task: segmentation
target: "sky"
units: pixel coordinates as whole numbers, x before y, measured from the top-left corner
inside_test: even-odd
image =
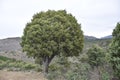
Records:
[[[11,37],[20,37],[23,35],[23,31],[27,22],[31,22],[29,21],[31,20],[33,15],[38,12],[50,10],[66,10],[67,12],[72,14],[77,19],[78,23],[80,23],[81,24],[84,35],[93,36],[97,37],[98,38],[103,37],[109,35],[111,35],[113,30],[118,22],[120,22],[120,0],[0,0],[0,39]]]

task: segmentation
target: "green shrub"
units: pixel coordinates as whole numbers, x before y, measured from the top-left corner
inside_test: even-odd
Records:
[[[14,59],[11,59],[6,57],[0,56],[0,69],[8,68],[6,69],[11,70],[32,70],[30,69],[34,70],[33,69],[38,71],[42,70],[41,69],[40,65],[39,68],[37,64],[27,63],[22,61],[18,61]]]
[[[28,70],[35,69],[36,66],[32,64],[28,63],[24,64],[22,67],[24,68],[22,69]]]
[[[0,69],[4,69],[2,68],[7,67],[7,63],[3,61],[0,63]]]

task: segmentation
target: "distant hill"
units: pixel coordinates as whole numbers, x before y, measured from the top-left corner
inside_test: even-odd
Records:
[[[10,58],[15,58],[17,60],[22,60],[26,62],[33,62],[33,59],[27,57],[25,53],[22,52],[22,49],[20,45],[21,39],[20,37],[14,37],[12,38],[0,39],[0,55],[3,56]]]
[[[21,39],[20,37],[14,37],[12,38],[0,39],[0,52],[7,52],[5,53],[9,52],[13,52],[22,51],[22,49],[20,45]],[[88,46],[95,44],[101,44],[109,43],[112,37],[112,35],[107,36],[100,38],[100,39],[93,36],[89,36],[85,35],[84,38],[85,42],[84,40],[85,44],[83,45]],[[100,46],[101,46],[102,45],[100,45]],[[105,46],[105,45],[104,44],[104,46]]]
[[[86,35],[84,36],[85,40],[96,40],[99,39],[93,36],[88,36]]]
[[[28,58],[25,53],[22,52],[22,49],[20,45],[21,39],[20,37],[14,37],[12,38],[0,39],[0,55],[5,56],[10,58],[14,58],[19,60],[30,61],[30,62],[34,60],[32,59],[28,59]],[[92,36],[86,36],[85,34],[84,39],[85,37],[84,42],[84,46],[83,53],[86,53],[88,49],[92,47],[92,45],[96,44],[104,48],[105,49],[107,49],[109,45],[110,41],[111,43],[111,37],[110,39],[108,35],[108,37],[104,37],[100,39],[97,38]]]
[[[112,35],[108,35],[108,36],[103,37],[100,39],[111,39],[112,37]]]
[[[0,39],[0,52],[5,52],[16,51],[20,51],[21,50],[20,41],[21,41],[20,37],[14,37],[12,38]]]

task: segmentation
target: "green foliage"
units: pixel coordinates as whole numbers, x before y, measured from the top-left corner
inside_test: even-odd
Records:
[[[58,54],[62,53],[66,56],[71,56],[75,55],[77,56],[81,51],[83,47],[83,33],[82,33],[80,25],[78,24],[76,19],[70,14],[67,14],[66,11],[62,10],[56,11],[52,11],[50,10],[46,12],[41,12],[34,15],[33,18],[30,23],[27,23],[26,28],[24,30],[24,35],[22,37],[22,42],[21,44],[23,48],[23,51],[26,51],[29,56],[36,57],[51,56],[53,54]]]
[[[112,35],[113,37],[110,49],[111,57],[111,61],[115,75],[115,76],[119,77],[120,80],[120,23],[117,23],[116,27],[113,31]]]
[[[29,57],[33,57],[38,60],[37,61],[37,62],[41,62],[42,59],[42,62],[46,63],[46,65],[50,65],[49,64],[54,57],[54,56],[58,55],[67,56],[65,57],[72,56],[78,56],[81,51],[82,51],[83,45],[83,33],[81,29],[81,25],[77,23],[77,21],[73,15],[69,14],[64,10],[60,10],[56,11],[53,10],[49,10],[45,12],[41,12],[34,15],[31,21],[32,22],[27,23],[27,24],[24,30],[24,35],[22,36],[22,40],[21,45],[23,49],[23,51],[25,51]]]
[[[14,61],[15,59],[8,58],[3,56],[0,56],[0,60],[5,61],[9,60]]]
[[[87,53],[88,57],[88,62],[93,68],[94,66],[97,67],[104,64],[106,54],[104,54],[106,53],[102,50],[103,49],[98,46],[95,46],[95,45],[90,49],[89,49]]]
[[[89,80],[88,74],[89,74],[90,65],[86,63],[73,63],[72,66],[71,70],[67,72],[66,76],[67,74],[67,80]]]
[[[36,70],[38,67],[38,65],[37,64],[27,63],[22,61],[18,61],[14,59],[9,58],[1,56],[0,57],[0,69],[6,69],[4,68],[11,70],[34,70],[32,69]],[[39,68],[39,70],[40,70],[40,69]],[[38,71],[38,70],[37,69],[37,71]]]
[[[62,58],[58,59],[58,61],[56,58],[55,62],[56,61],[55,63],[50,65],[50,71],[48,75],[48,80],[89,80],[88,74],[89,74],[90,65],[86,63],[76,62],[75,63],[73,59],[73,61],[69,61],[69,59],[67,59],[63,60],[65,61],[59,60],[62,59]],[[68,64],[69,62],[69,66],[66,66],[66,64]],[[78,59],[77,57],[76,60]],[[62,62],[62,66],[61,64]],[[63,63],[64,62],[64,65]]]

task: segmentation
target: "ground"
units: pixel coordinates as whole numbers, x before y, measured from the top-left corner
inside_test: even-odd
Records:
[[[0,80],[48,80],[44,78],[42,73],[38,72],[30,72],[16,71],[10,71],[0,70]]]

